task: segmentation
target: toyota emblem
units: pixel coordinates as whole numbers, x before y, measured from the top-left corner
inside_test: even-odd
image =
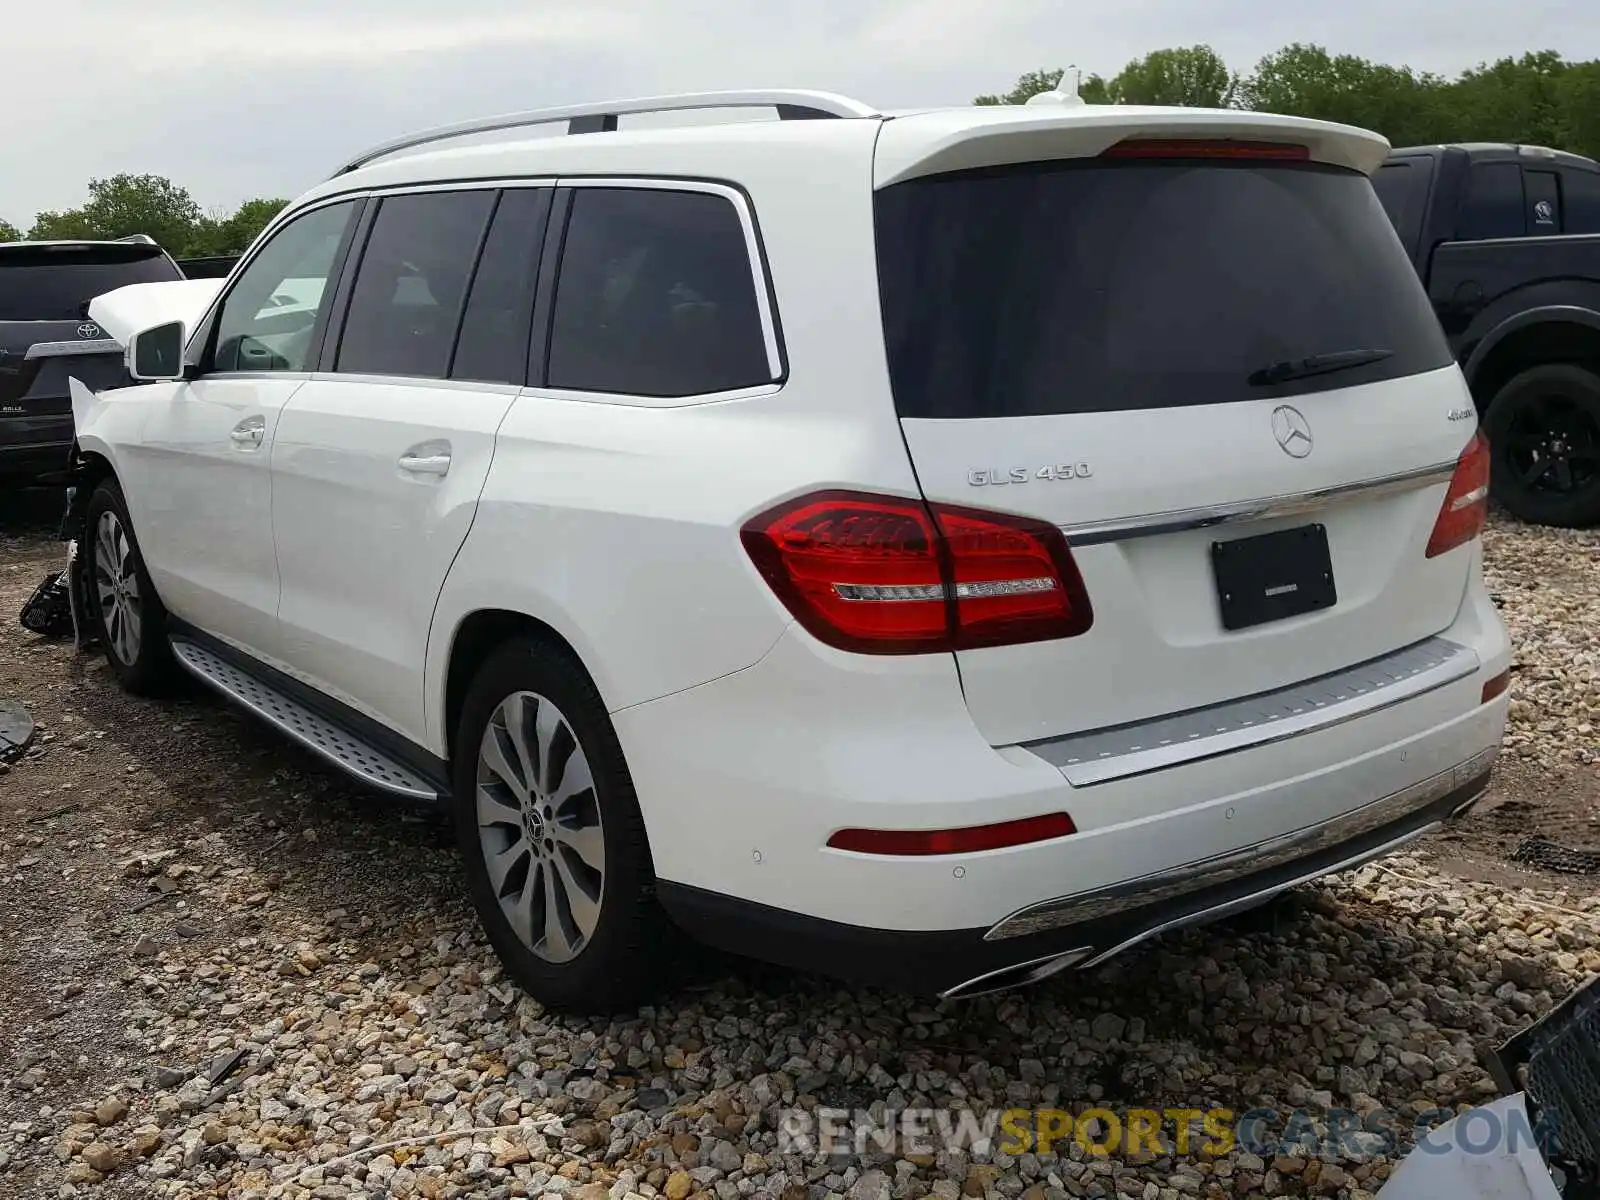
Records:
[[[77,327],[77,335],[82,339],[92,339],[99,338],[102,332],[100,328],[97,324],[85,322]]]
[[[1285,453],[1296,459],[1302,459],[1308,456],[1313,448],[1313,438],[1309,424],[1303,414],[1293,406],[1281,405],[1273,411],[1271,421],[1274,438]]]

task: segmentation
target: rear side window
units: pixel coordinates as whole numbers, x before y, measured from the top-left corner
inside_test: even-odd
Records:
[[[89,302],[95,297],[127,285],[178,280],[184,278],[173,263],[155,246],[130,243],[104,246],[36,246],[0,247],[0,321],[65,321],[86,319]]]
[[[1514,162],[1473,163],[1458,220],[1460,240],[1479,240],[1499,238],[1521,237],[1525,234],[1524,201],[1521,166]]]
[[[1529,170],[1524,173],[1524,182],[1526,213],[1526,229],[1529,234],[1537,236],[1552,236],[1562,233],[1562,200],[1559,177],[1555,171]]]
[[[885,339],[895,400],[901,417],[1004,417],[1178,407],[1252,400],[1370,383],[1445,367],[1452,361],[1435,316],[1366,176],[1332,167],[1234,162],[1157,161],[1108,163],[1089,161],[1040,164],[914,180],[881,190],[876,199],[877,239]],[[1379,352],[1363,364],[1278,382],[1257,374],[1285,363],[1352,351]]]
[[[1564,232],[1571,234],[1600,233],[1600,171],[1592,170],[1567,169],[1563,172],[1562,181],[1564,205]]]
[[[746,239],[737,210],[727,197],[705,192],[663,189],[574,188],[555,299],[546,379],[550,387],[635,396],[678,397],[729,391],[772,381]]]
[[[339,372],[391,375],[440,379],[446,376],[467,289],[496,193],[484,189],[391,196],[382,200],[357,271],[341,336],[335,369]]]
[[[549,189],[509,189],[500,198],[471,286],[450,371],[451,378],[489,382],[522,384],[526,381],[528,348],[532,321],[532,305],[540,249],[550,204]]]
[[[1408,253],[1415,255],[1419,243],[1433,169],[1433,159],[1423,158],[1394,160],[1383,165],[1373,177],[1373,185],[1378,198]]]

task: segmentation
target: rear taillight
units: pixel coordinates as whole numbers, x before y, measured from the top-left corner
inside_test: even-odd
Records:
[[[1242,159],[1280,161],[1308,161],[1311,155],[1306,145],[1242,140],[1175,139],[1127,139],[1114,144],[1101,153],[1102,158],[1175,159]]]
[[[857,652],[887,654],[954,650],[1075,636],[1091,627],[1092,609],[1064,537],[1053,525],[1023,518],[898,498],[845,492],[824,492],[801,497],[753,518],[741,531],[744,545],[765,580],[801,625],[828,645]]]
[[[1470,541],[1479,535],[1486,521],[1490,476],[1490,446],[1482,432],[1478,431],[1460,456],[1427,546],[1426,557],[1433,558]]]

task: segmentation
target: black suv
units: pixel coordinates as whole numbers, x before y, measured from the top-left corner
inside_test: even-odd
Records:
[[[94,297],[130,284],[179,280],[185,276],[162,248],[145,236],[113,241],[51,241],[0,243],[0,488],[34,482],[42,474],[66,469],[73,434],[68,379],[75,376],[92,391],[119,384],[123,373],[122,347],[88,319],[88,304]]]
[[[1396,149],[1376,174],[1373,185],[1425,285],[1476,400],[1491,445],[1493,494],[1513,514],[1527,521],[1562,526],[1600,524],[1600,165],[1589,158],[1539,147],[1497,144],[1461,144]]]

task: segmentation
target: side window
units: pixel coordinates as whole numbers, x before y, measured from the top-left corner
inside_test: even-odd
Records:
[[[527,379],[527,357],[539,256],[551,199],[549,188],[522,188],[502,193],[472,282],[450,371],[452,379],[521,384]]]
[[[1464,204],[1460,217],[1460,237],[1464,240],[1475,240],[1524,236],[1525,229],[1521,167],[1516,162],[1492,162],[1473,164]]]
[[[495,195],[493,191],[450,191],[392,196],[382,199],[356,273],[335,362],[337,372],[445,378],[466,292]]]
[[[576,188],[573,192],[553,310],[547,381],[550,387],[640,396],[677,397],[728,391],[772,381],[747,245],[737,210],[727,197],[704,192],[637,188]]]
[[[1416,254],[1432,170],[1432,160],[1428,158],[1394,160],[1383,165],[1373,177],[1373,185],[1380,202],[1409,254]]]
[[[223,301],[217,320],[215,347],[208,369],[216,371],[309,371],[313,335],[325,295],[331,294],[330,276],[358,203],[351,201],[318,208],[285,224],[249,263]]]
[[[1527,170],[1524,174],[1524,183],[1526,207],[1526,227],[1528,234],[1535,236],[1550,236],[1562,233],[1562,200],[1558,176],[1554,171],[1538,170]]]
[[[1564,206],[1564,232],[1571,234],[1600,233],[1600,171],[1568,168],[1563,173],[1562,182]]]

